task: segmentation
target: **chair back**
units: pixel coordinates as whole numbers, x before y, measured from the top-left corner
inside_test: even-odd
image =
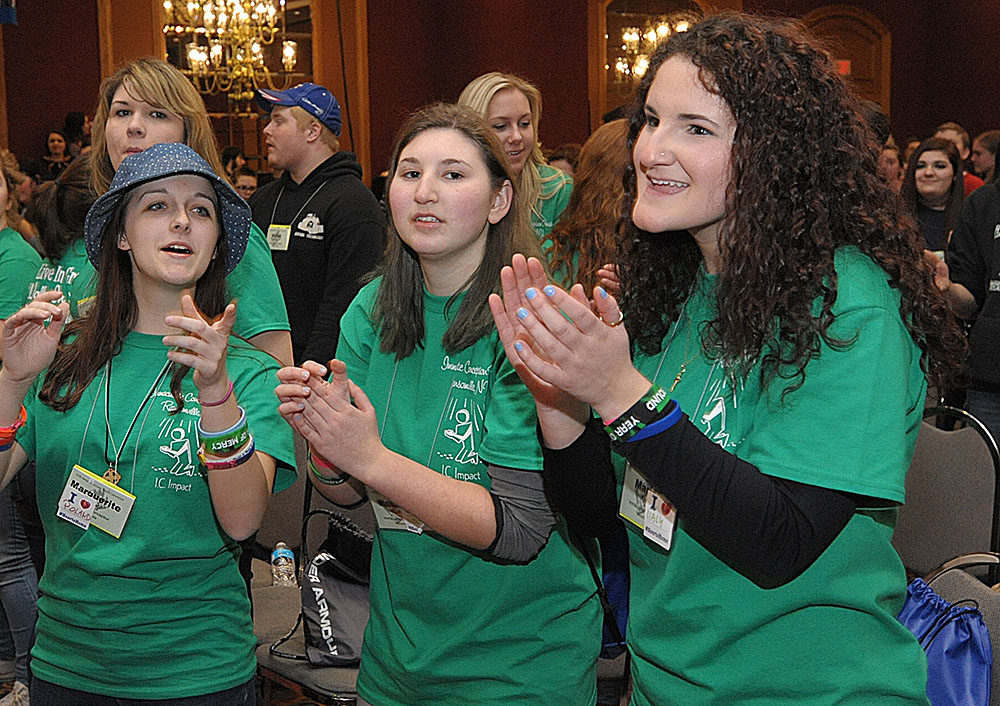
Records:
[[[987,565],[994,567],[1000,564],[1000,554],[992,553],[976,553],[960,556],[947,562],[930,573],[927,577],[927,583],[938,595],[953,604],[959,601],[973,600],[982,614],[989,633],[994,656],[992,671],[990,702],[991,706],[1000,706],[1000,594],[969,573],[972,567]]]
[[[907,569],[922,577],[952,557],[973,552],[1000,551],[1000,533],[997,508],[1000,503],[1000,453],[994,440],[985,426],[966,411],[950,407],[932,407],[925,410],[912,461],[907,475],[905,504],[900,508],[893,543]],[[952,431],[940,429],[928,422],[928,418],[941,416],[955,420],[961,427]]]

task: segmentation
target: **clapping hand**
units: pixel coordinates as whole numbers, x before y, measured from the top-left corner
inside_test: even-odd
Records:
[[[164,321],[167,326],[180,329],[185,333],[163,336],[163,344],[173,347],[166,355],[173,362],[191,367],[194,371],[193,380],[201,395],[213,400],[221,399],[228,393],[229,381],[226,369],[226,357],[229,337],[236,319],[236,303],[229,303],[221,317],[212,322],[207,321],[198,310],[191,296],[186,294],[181,299],[181,315],[168,315]]]

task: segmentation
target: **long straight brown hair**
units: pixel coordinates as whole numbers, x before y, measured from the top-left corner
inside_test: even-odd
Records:
[[[391,160],[385,200],[389,204],[388,241],[385,257],[373,275],[382,277],[372,316],[380,335],[380,351],[395,354],[398,360],[407,357],[424,342],[423,275],[417,254],[402,241],[393,223],[390,194],[401,151],[420,133],[433,129],[455,130],[475,144],[489,173],[492,187],[498,191],[506,180],[516,185],[498,137],[482,118],[467,108],[451,104],[440,103],[423,108],[410,116],[399,131]],[[468,291],[443,337],[444,348],[451,353],[467,348],[492,330],[494,325],[488,302],[489,293],[500,292],[500,271],[516,251],[531,256],[539,256],[537,240],[518,201],[515,191],[509,211],[497,224],[490,224],[482,262],[460,291]],[[458,297],[456,292],[446,305],[446,312]]]
[[[118,248],[118,243],[126,231],[126,210],[135,193],[134,187],[123,198],[102,234],[95,303],[88,314],[69,323],[64,330],[56,356],[45,378],[39,397],[42,402],[58,411],[66,411],[74,407],[99,370],[121,351],[122,343],[137,323],[138,305],[133,286],[132,265],[130,254]],[[226,244],[220,222],[216,254],[196,285],[195,303],[204,314],[214,318],[223,312],[228,302],[225,282],[226,260]],[[171,367],[170,390],[176,402],[175,414],[184,407],[180,384],[190,367],[173,363]]]

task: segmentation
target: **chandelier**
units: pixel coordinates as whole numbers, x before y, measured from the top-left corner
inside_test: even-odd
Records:
[[[187,67],[179,67],[189,77],[199,92],[206,94],[225,93],[237,113],[251,112],[254,93],[258,87],[282,90],[289,87],[296,62],[297,43],[285,38],[285,0],[164,0],[165,19],[163,30],[168,37],[173,36],[184,42],[182,54],[187,59]],[[264,48],[274,43],[281,36],[281,68],[273,71],[265,63]],[[283,79],[280,87],[274,84],[276,77]]]
[[[628,26],[622,29],[620,51],[614,65],[616,80],[620,82],[638,81],[644,76],[649,67],[650,58],[658,43],[676,32],[686,32],[693,23],[693,19],[682,16],[675,16],[671,18],[661,18],[652,22],[643,28],[636,26]]]

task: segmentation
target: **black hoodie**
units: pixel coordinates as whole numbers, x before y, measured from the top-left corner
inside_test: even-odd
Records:
[[[300,183],[294,182],[286,171],[281,178],[258,189],[250,199],[254,222],[267,234],[272,224],[291,226],[286,250],[275,249],[273,242],[271,252],[288,312],[295,364],[311,359],[325,365],[335,354],[341,316],[361,286],[360,278],[375,267],[382,253],[385,231],[384,215],[377,200],[361,180],[362,170],[353,153],[339,151],[319,165]]]

